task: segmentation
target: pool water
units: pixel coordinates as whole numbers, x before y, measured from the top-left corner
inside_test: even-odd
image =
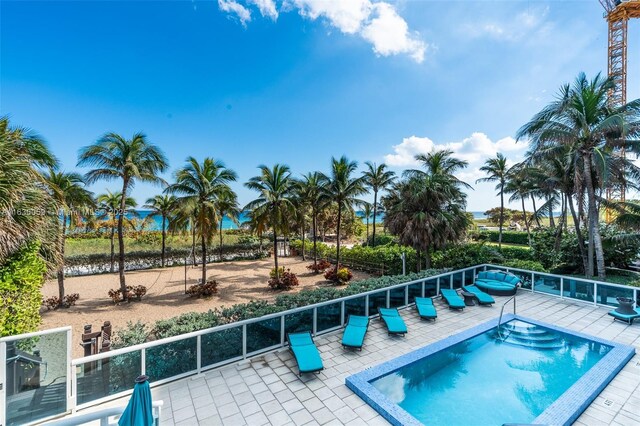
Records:
[[[565,334],[519,320],[514,320],[502,325],[499,332],[495,328],[400,368],[392,373],[370,382],[377,390],[425,425],[501,425],[505,423],[530,423],[544,411],[595,364],[610,351],[612,347],[576,336]]]

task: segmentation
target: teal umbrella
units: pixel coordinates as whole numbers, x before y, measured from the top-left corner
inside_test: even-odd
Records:
[[[128,404],[118,422],[119,426],[152,426],[154,423],[152,407],[152,399],[147,375],[142,375],[137,378],[131,398]]]

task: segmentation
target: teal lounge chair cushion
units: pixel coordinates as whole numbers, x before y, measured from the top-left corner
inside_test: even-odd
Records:
[[[348,347],[361,348],[363,345],[364,339],[368,328],[369,318],[362,316],[350,315],[348,321],[347,325],[345,328],[342,341],[342,345]]]
[[[441,289],[441,293],[443,297],[446,301],[450,308],[455,309],[464,309],[465,306],[464,301],[457,293],[454,289]]]
[[[437,318],[437,313],[435,307],[431,298],[426,298],[416,297],[415,301],[418,312],[421,318],[429,319],[433,319]]]
[[[385,323],[390,334],[407,334],[407,327],[399,313],[397,309],[393,309],[379,308],[380,314]]]
[[[609,312],[608,315],[609,315],[615,318],[626,322],[630,324],[632,324],[634,320],[640,318],[640,308],[635,308],[636,314],[622,314],[614,310]]]
[[[495,300],[488,294],[484,292],[474,285],[470,285],[472,286],[463,286],[462,288],[466,291],[474,294],[480,304],[494,304]]]
[[[290,347],[298,364],[300,374],[308,372],[313,372],[323,370],[323,364],[318,350],[313,342],[311,335],[308,331],[303,333],[293,333],[288,335]]]

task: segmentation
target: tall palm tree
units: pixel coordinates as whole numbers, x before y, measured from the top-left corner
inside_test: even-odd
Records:
[[[207,157],[201,164],[194,157],[187,157],[186,165],[175,173],[175,182],[166,188],[165,192],[172,194],[179,195],[177,202],[181,204],[192,206],[195,214],[195,229],[201,240],[202,260],[202,284],[206,283],[207,259],[207,245],[211,243],[215,232],[221,219],[216,204],[223,194],[231,191],[229,184],[237,179],[237,174],[233,170],[226,167],[222,161]]]
[[[161,266],[164,267],[165,265],[166,241],[167,221],[169,219],[173,216],[176,209],[176,197],[171,195],[157,195],[148,199],[143,207],[151,209],[151,213],[146,217],[148,218],[161,217],[162,221],[162,241],[161,262]]]
[[[50,169],[48,173],[44,175],[45,181],[52,196],[58,206],[59,228],[59,234],[58,239],[60,256],[63,260],[59,265],[57,272],[57,277],[59,293],[59,302],[62,306],[65,293],[64,288],[64,263],[65,243],[67,228],[67,221],[72,222],[81,212],[84,208],[94,206],[93,194],[85,188],[84,182],[81,176],[77,173],[70,173],[60,172]]]
[[[528,236],[529,247],[532,242],[531,240],[530,222],[527,216],[525,205],[525,200],[529,198],[531,187],[528,178],[528,168],[521,164],[517,164],[511,168],[510,167],[508,181],[504,188],[504,192],[508,194],[512,194],[508,201],[511,202],[520,200],[523,214],[523,218]]]
[[[238,226],[238,220],[241,210],[237,198],[237,194],[230,189],[230,190],[221,192],[215,204],[218,211],[219,221],[219,252],[220,262],[223,258],[223,222],[225,217],[229,219]]]
[[[476,180],[476,183],[485,182],[497,182],[495,188],[500,197],[500,208],[499,231],[499,248],[501,248],[504,222],[504,189],[507,181],[509,168],[506,157],[502,154],[498,153],[495,158],[487,159],[484,164],[479,170],[486,173],[487,177]]]
[[[372,246],[375,247],[376,241],[375,242],[376,230],[376,222],[378,210],[378,197],[379,191],[384,191],[392,184],[395,178],[395,173],[388,170],[386,164],[375,165],[377,163],[365,162],[367,169],[363,174],[364,178],[364,184],[373,191],[374,195],[373,210],[373,221],[372,242]]]
[[[251,178],[245,185],[248,188],[257,191],[259,194],[258,198],[250,202],[244,209],[252,211],[252,216],[257,223],[268,223],[273,231],[273,241],[275,272],[275,278],[279,280],[277,238],[279,233],[285,233],[288,229],[287,217],[293,215],[294,205],[292,201],[294,181],[292,177],[288,166],[279,164],[275,164],[272,168],[262,165],[259,166],[260,174]]]
[[[372,204],[364,201],[360,203],[360,207],[362,210],[363,215],[365,219],[366,225],[366,241],[369,242],[369,219],[370,219],[373,213],[374,217],[374,231],[375,229],[375,215],[373,212],[375,209]]]
[[[93,167],[85,176],[85,180],[89,185],[99,180],[114,180],[121,179],[122,183],[121,213],[125,211],[126,205],[125,203],[131,189],[137,181],[160,184],[165,182],[158,175],[166,170],[168,166],[167,160],[160,149],[149,142],[143,133],[135,133],[131,139],[127,139],[115,133],[106,133],[95,144],[80,149],[78,167]],[[125,253],[123,229],[124,214],[120,214],[118,218],[119,268],[120,285],[123,296],[127,294],[125,276]]]
[[[115,251],[114,246],[115,232],[117,228],[117,222],[120,215],[125,217],[129,214],[136,214],[134,209],[138,205],[135,199],[131,197],[125,197],[124,202],[125,210],[121,210],[123,198],[121,192],[112,192],[107,189],[106,193],[98,195],[96,198],[98,205],[98,209],[104,213],[102,214],[110,219],[108,220],[110,231],[110,272],[113,273],[115,269]]]
[[[326,201],[325,193],[324,189],[327,183],[327,178],[321,172],[310,172],[302,177],[298,184],[299,190],[299,196],[305,200],[311,208],[313,247],[314,266],[317,266],[317,244],[318,222],[318,215],[323,206]]]
[[[352,211],[355,203],[359,202],[358,197],[366,192],[364,181],[364,177],[353,177],[357,169],[357,162],[348,160],[347,156],[342,156],[339,160],[332,156],[331,165],[331,172],[328,178],[328,183],[325,188],[325,192],[327,199],[336,204],[338,208],[338,213],[336,231],[336,272],[339,267],[340,259],[340,237],[342,214],[344,210]]]
[[[599,226],[599,193],[615,185],[625,184],[621,180],[621,176],[637,176],[637,169],[629,161],[620,161],[615,154],[617,149],[624,148],[628,151],[636,153],[640,150],[640,145],[637,141],[640,127],[640,99],[614,109],[610,105],[609,92],[614,88],[615,82],[598,74],[590,81],[584,73],[580,73],[572,85],[566,84],[562,86],[556,100],[545,107],[517,131],[517,139],[529,138],[532,152],[539,156],[551,157],[568,148],[579,172],[578,187],[577,194],[586,193],[589,243],[588,248],[588,265],[586,274],[589,278],[594,275],[596,266],[599,279],[606,278],[603,247]]]

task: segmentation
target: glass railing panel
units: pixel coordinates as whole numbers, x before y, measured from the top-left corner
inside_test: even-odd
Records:
[[[531,289],[531,274],[529,273],[510,270],[510,274],[517,276],[521,280],[520,282],[521,288],[527,289]]]
[[[67,374],[67,331],[63,331],[35,337],[11,341],[6,343],[6,411],[7,425],[16,425],[34,422],[41,419],[63,413],[67,411],[66,387],[68,379]]]
[[[378,307],[386,308],[387,291],[382,291],[369,295],[369,316],[378,314]]]
[[[416,297],[421,297],[422,295],[422,283],[415,283],[417,284],[412,284],[408,286],[408,290],[409,298],[408,296],[409,303],[414,303]]]
[[[619,306],[617,299],[618,297],[627,298],[633,300],[634,294],[634,290],[629,288],[623,288],[605,285],[598,284],[597,289],[597,303],[606,305],[615,306],[615,307]]]
[[[390,307],[398,307],[405,306],[405,298],[406,286],[390,290]]]
[[[201,365],[204,367],[243,356],[242,349],[242,326],[241,326],[201,335]]]
[[[465,271],[464,272],[464,285],[472,285],[474,282],[474,277],[475,269],[469,269]]]
[[[193,337],[173,342],[151,347],[146,350],[146,373],[152,382],[183,374],[197,369],[197,338]]]
[[[128,353],[114,356],[97,361],[84,363],[77,366],[76,374],[77,388],[77,400],[78,404],[83,404],[101,398],[121,392],[132,389],[135,383],[135,379],[141,374],[141,355],[140,350]]]
[[[453,288],[456,289],[461,288],[463,284],[462,277],[462,272],[457,272],[452,274],[453,281],[452,279],[453,284]]]
[[[594,302],[594,284],[591,282],[573,279],[571,278],[564,278],[563,289],[563,296],[569,298],[585,301]]]
[[[561,286],[560,281],[560,277],[548,276],[546,275],[534,274],[534,289],[535,291],[549,294],[560,295],[560,288]]]
[[[288,333],[303,332],[307,331],[312,333],[313,329],[313,308],[294,313],[285,315],[285,341]]]
[[[269,319],[247,324],[247,353],[250,353],[262,350],[281,344],[281,317],[277,317]]]
[[[338,302],[318,307],[317,310],[317,316],[316,331],[320,332],[336,327],[341,326],[341,306],[342,302]]]
[[[437,278],[433,279],[430,279],[425,281],[425,297],[433,297],[437,295]],[[448,286],[448,281],[447,284]]]
[[[366,315],[366,296],[350,299],[345,301],[345,320],[350,315],[357,315],[362,316]]]

